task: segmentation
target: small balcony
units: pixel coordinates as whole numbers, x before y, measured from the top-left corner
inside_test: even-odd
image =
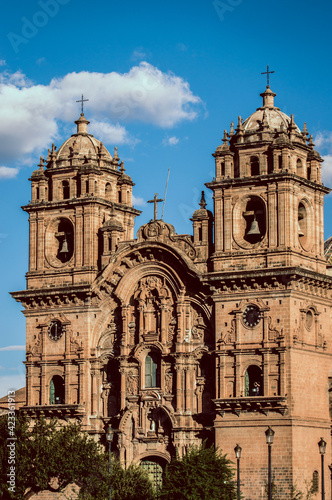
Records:
[[[273,396],[269,397],[261,396],[248,396],[244,397],[235,397],[220,399],[214,399],[213,401],[217,414],[222,417],[226,414],[234,414],[238,416],[242,413],[258,412],[267,415],[272,411],[284,415],[288,407],[285,396]]]

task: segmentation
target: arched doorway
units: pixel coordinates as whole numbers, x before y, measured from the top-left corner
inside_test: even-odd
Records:
[[[166,466],[166,460],[160,457],[156,456],[149,456],[141,459],[141,464],[142,468],[146,471],[155,491],[158,493],[162,487],[162,478],[165,466]]]

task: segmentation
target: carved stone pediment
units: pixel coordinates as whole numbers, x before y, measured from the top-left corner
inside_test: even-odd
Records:
[[[151,241],[162,242],[171,246],[175,246],[182,250],[191,260],[194,260],[196,256],[196,250],[189,235],[177,235],[173,226],[172,225],[161,220],[154,220],[140,227],[137,234],[137,242],[147,241]]]

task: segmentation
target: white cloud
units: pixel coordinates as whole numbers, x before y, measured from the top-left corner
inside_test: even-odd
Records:
[[[0,179],[8,179],[16,177],[17,173],[18,175],[19,169],[17,168],[13,168],[2,166],[0,166]]]
[[[25,351],[26,347],[25,345],[12,345],[10,346],[0,347],[0,351]]]
[[[332,132],[328,131],[324,131],[322,132],[318,132],[314,139],[314,143],[316,147],[316,148],[320,148],[325,149],[329,152],[332,152]]]
[[[146,206],[146,204],[145,200],[141,197],[137,197],[133,195],[132,196],[132,202],[134,206],[142,206],[140,207]]]
[[[4,59],[0,59],[0,66],[5,66],[6,65],[6,61]]]
[[[0,162],[17,161],[23,162],[29,155],[38,154],[53,141],[60,141],[60,131],[63,126],[74,121],[78,116],[78,106],[75,102],[82,93],[89,99],[86,114],[87,118],[94,121],[93,128],[97,131],[97,122],[100,122],[99,129],[104,128],[105,142],[108,138],[117,139],[123,143],[129,143],[132,139],[123,124],[127,122],[142,122],[165,128],[172,127],[182,121],[195,119],[198,112],[197,106],[202,104],[200,98],[192,93],[188,82],[170,72],[166,73],[146,62],[142,62],[125,73],[94,73],[85,71],[78,73],[70,73],[60,78],[55,78],[47,85],[33,84],[21,71],[11,74],[7,71],[0,72]]]
[[[40,66],[41,65],[45,62],[46,62],[46,58],[44,57],[42,57],[36,60],[36,64]]]
[[[330,186],[332,185],[332,154],[329,154],[321,157],[324,161],[322,165],[322,180],[325,185]]]
[[[179,140],[180,139],[175,136],[171,136],[173,137],[168,137],[163,140],[163,145],[167,145],[172,146],[178,144]]]
[[[89,132],[90,132],[101,141],[105,143],[118,144],[127,144],[134,145],[138,143],[139,141],[128,134],[127,130],[119,124],[113,124],[106,122],[101,122],[91,121],[91,125],[89,125]]]

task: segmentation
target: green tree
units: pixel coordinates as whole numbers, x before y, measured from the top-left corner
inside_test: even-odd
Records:
[[[231,500],[236,499],[236,486],[234,480],[234,473],[231,466],[232,462],[217,449],[212,446],[208,448],[205,443],[200,447],[191,447],[181,460],[178,456],[167,465],[164,475],[163,486],[159,498],[163,500],[201,500],[205,499],[212,500]]]
[[[112,482],[112,498],[126,500],[149,500],[153,498],[152,486],[145,474],[139,467],[131,466],[125,471],[116,459],[112,459],[112,479],[110,478],[108,456],[100,445],[93,440],[87,433],[82,432],[80,426],[75,424],[68,424],[60,427],[56,419],[46,423],[44,419],[36,420],[30,429],[27,420],[19,414],[16,419],[15,436],[15,474],[16,478],[15,491],[10,491],[7,481],[9,455],[10,451],[7,445],[10,435],[8,431],[8,424],[6,416],[0,418],[0,498],[4,500],[19,500],[28,499],[33,493],[37,493],[42,490],[54,489],[54,479],[60,492],[69,484],[75,484],[80,488],[79,499],[108,500],[110,484]]]

